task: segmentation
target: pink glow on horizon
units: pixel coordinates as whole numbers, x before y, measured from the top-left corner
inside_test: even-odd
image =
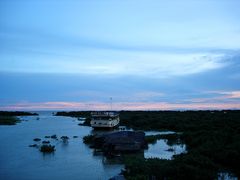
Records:
[[[196,98],[187,100],[188,102],[195,103],[207,103],[216,102],[216,100],[219,104],[220,101],[233,101],[235,98],[235,100],[239,99],[240,101],[240,91],[208,91],[205,93],[212,93],[218,95],[218,96],[206,98]]]
[[[207,93],[215,93],[213,94],[223,95],[218,98],[232,99],[236,99],[240,98],[240,91],[207,91]]]
[[[240,103],[194,103],[186,104],[180,103],[176,104],[163,102],[155,103],[133,102],[132,103],[126,102],[119,102],[113,104],[113,110],[178,110],[182,109],[191,110],[201,110],[214,109],[218,110],[225,109],[240,109]],[[110,110],[110,106],[109,103],[93,102],[86,103],[78,102],[41,102],[37,103],[26,102],[22,103],[18,103],[6,106],[4,106],[0,107],[1,110],[56,110],[80,110],[78,111],[85,110]]]

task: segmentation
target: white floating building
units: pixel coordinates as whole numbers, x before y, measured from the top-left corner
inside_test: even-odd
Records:
[[[91,127],[93,127],[95,129],[109,128],[113,128],[118,126],[120,122],[119,113],[116,112],[102,111],[91,112],[91,123],[90,121]]]

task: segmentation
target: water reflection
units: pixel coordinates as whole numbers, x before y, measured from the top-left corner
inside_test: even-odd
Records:
[[[53,153],[42,153],[43,160],[50,160],[54,158],[55,154],[55,152],[51,152]]]
[[[145,158],[155,158],[168,159],[172,159],[173,156],[182,153],[186,153],[186,145],[184,144],[174,144],[168,145],[167,140],[159,139],[161,140],[156,140],[158,141],[154,144],[149,144],[148,148],[149,149],[145,150],[144,155]]]
[[[146,136],[153,135],[159,135],[170,134],[174,134],[177,132],[171,131],[144,131]]]
[[[90,148],[81,141],[83,137],[90,134],[99,134],[111,131],[94,131],[91,127],[83,126],[78,126],[79,121],[75,118],[56,116],[52,116],[52,112],[40,112],[39,118],[32,116],[20,117],[24,121],[14,126],[0,126],[0,160],[0,179],[26,179],[26,177],[31,177],[31,179],[74,179],[79,179],[80,176],[83,179],[108,179],[113,176],[118,174],[124,166],[121,157],[116,157],[113,159],[109,159],[103,156],[101,152],[97,152]],[[141,152],[141,157],[156,157],[169,159],[173,155],[185,151],[185,145],[175,145],[169,146],[167,140],[158,140],[155,144],[151,144],[148,149]],[[39,151],[38,147],[30,147],[28,146],[34,143],[33,138],[40,138],[44,140],[50,141],[50,144],[55,146],[56,150],[54,153],[44,154]],[[146,135],[153,135],[166,133],[168,134],[173,132],[145,131]],[[68,136],[69,138],[67,142],[63,142],[60,138],[62,136]],[[54,135],[55,133],[59,139],[46,138],[44,137]],[[172,147],[174,151],[165,151]],[[42,142],[37,142],[38,146],[40,146]]]
[[[236,177],[237,176],[228,172],[219,172],[218,175],[218,179],[216,180],[238,180],[238,178]]]
[[[148,145],[148,148],[143,151],[142,154],[145,158],[153,158],[168,159],[172,159],[174,155],[177,155],[182,153],[186,153],[186,145],[179,139],[170,139],[168,140],[164,139],[160,139],[153,143]],[[145,131],[145,135],[147,136],[152,135],[159,135],[174,134],[177,132],[171,131]],[[116,129],[111,131],[107,130],[92,130],[91,133],[93,135],[99,135],[110,132],[118,131],[120,130]],[[103,152],[100,151],[95,149],[93,152],[93,155],[96,156],[104,156]],[[110,159],[108,158],[107,158],[108,160]],[[112,162],[112,157],[111,160]]]
[[[110,165],[103,163],[102,156],[93,156],[93,152],[82,142],[82,137],[91,133],[92,128],[84,126],[78,126],[79,121],[75,118],[56,116],[52,116],[52,112],[40,112],[39,120],[36,116],[31,116],[21,117],[23,121],[14,126],[0,126],[0,142],[1,140],[0,149],[0,179],[10,179],[17,180],[26,179],[30,176],[32,180],[39,179],[60,179],[58,180],[67,179],[108,179],[121,171],[123,165],[119,164],[114,165]],[[35,138],[40,138],[44,140],[50,141],[50,144],[56,146],[56,151],[53,153],[45,154],[39,151],[38,147],[29,147],[29,145],[36,143],[32,140]],[[60,138],[62,136],[67,136],[71,138],[67,142],[63,142]],[[45,138],[45,136],[52,135],[57,134],[59,139]],[[39,146],[43,143],[39,142],[37,143]]]

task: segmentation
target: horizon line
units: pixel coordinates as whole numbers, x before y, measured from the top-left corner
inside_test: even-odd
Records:
[[[202,103],[191,103],[187,104],[181,103],[156,102],[155,102],[118,102],[113,104],[112,111],[147,111],[173,111],[202,110],[240,110],[240,103]],[[53,102],[24,102],[6,105],[7,106],[1,106],[0,109],[2,111],[18,111],[16,110],[25,111],[68,111],[110,111],[111,109],[109,103],[97,102],[90,102],[86,103],[82,102],[63,102],[55,101]]]

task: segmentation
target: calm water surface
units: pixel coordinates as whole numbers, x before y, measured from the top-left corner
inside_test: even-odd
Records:
[[[113,176],[118,174],[124,166],[121,164],[107,164],[102,156],[94,156],[92,149],[82,143],[82,137],[89,134],[94,133],[90,127],[82,126],[78,126],[79,121],[75,118],[56,116],[52,116],[52,112],[41,112],[39,116],[30,116],[22,117],[20,118],[26,120],[14,126],[0,126],[0,179],[24,180],[47,179],[94,179],[98,180],[102,179],[106,180]],[[145,151],[144,156],[146,157],[157,157],[170,159],[173,154],[179,153],[185,151],[185,146],[176,146],[174,152],[165,151],[170,148],[169,147],[164,140],[158,140],[156,144],[150,145],[148,150]],[[40,138],[43,140],[50,140],[52,145],[56,145],[56,151],[51,154],[42,154],[37,148],[27,147],[31,144],[34,144],[33,138]],[[46,135],[52,135],[55,134],[59,137],[64,136],[70,137],[68,143],[64,143],[53,139],[44,139]],[[155,132],[147,132],[147,134],[155,134]],[[73,138],[73,136],[78,136],[78,138]]]

